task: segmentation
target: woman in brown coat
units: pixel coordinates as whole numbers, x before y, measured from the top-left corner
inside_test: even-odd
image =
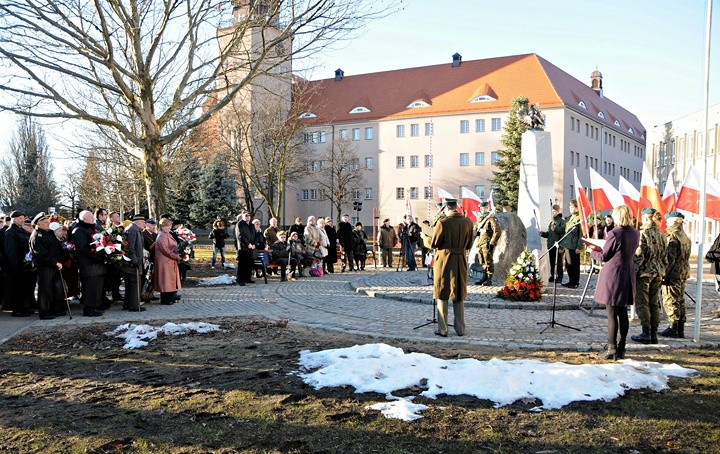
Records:
[[[170,232],[172,222],[168,219],[163,218],[160,222],[160,232],[157,237],[155,244],[155,290],[161,293],[160,303],[164,305],[172,305],[175,301],[175,294],[181,287],[178,262],[179,256],[177,251],[178,245]]]
[[[602,250],[593,249],[591,255],[594,260],[603,262],[595,294],[595,300],[600,304],[606,305],[608,324],[608,344],[606,350],[600,354],[603,359],[624,359],[626,339],[629,326],[627,306],[634,304],[636,289],[636,273],[633,259],[640,240],[639,232],[631,226],[633,222],[632,215],[629,208],[624,204],[614,209],[612,217],[616,220],[617,226],[607,234],[606,240]],[[617,339],[618,329],[620,333],[619,342]]]

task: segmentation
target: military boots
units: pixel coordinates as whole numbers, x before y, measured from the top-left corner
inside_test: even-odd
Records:
[[[648,329],[644,328],[641,334],[631,336],[631,339],[636,342],[637,342],[644,344],[650,344],[651,342],[651,337]]]
[[[665,337],[673,338],[677,338],[679,337],[678,332],[678,323],[673,323],[660,333],[660,336]]]

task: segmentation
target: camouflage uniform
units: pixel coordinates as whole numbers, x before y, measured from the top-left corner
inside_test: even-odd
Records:
[[[674,327],[678,338],[683,331],[680,326],[684,327],[686,320],[684,294],[686,281],[689,276],[689,260],[691,249],[691,241],[684,231],[682,222],[677,222],[667,228],[667,267],[663,282],[663,306],[668,317],[671,328],[668,335]]]
[[[478,250],[480,262],[487,275],[487,281],[491,281],[494,270],[493,255],[494,249],[500,237],[500,230],[499,223],[493,214],[487,214],[477,222],[477,229],[476,234],[477,238],[475,244]]]
[[[659,322],[659,292],[667,265],[666,251],[667,243],[664,235],[652,220],[640,226],[640,245],[636,251],[635,258],[635,263],[637,278],[636,303],[636,311],[642,325],[643,333],[655,338]]]

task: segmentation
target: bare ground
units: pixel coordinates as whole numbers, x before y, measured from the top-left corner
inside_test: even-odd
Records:
[[[0,451],[53,453],[58,452],[118,453],[135,452],[361,453],[594,452],[718,452],[720,441],[720,371],[715,350],[674,351],[650,355],[643,358],[700,369],[701,376],[690,379],[671,379],[669,392],[634,391],[611,402],[576,403],[557,411],[529,412],[539,402],[519,402],[508,407],[494,408],[492,403],[465,396],[415,400],[431,406],[422,419],[412,422],[389,420],[364,406],[386,399],[378,394],[355,394],[352,388],[313,390],[297,377],[299,351],[345,347],[375,341],[369,338],[287,326],[287,322],[249,319],[219,319],[223,332],[175,337],[162,337],[140,350],[123,350],[122,341],[103,334],[116,326],[91,326],[59,330],[32,330],[0,346]],[[471,357],[481,359],[518,357],[577,363],[596,362],[594,355],[581,353],[515,352],[480,347],[393,342],[395,346],[444,358]],[[416,394],[419,390],[409,389],[398,394]]]

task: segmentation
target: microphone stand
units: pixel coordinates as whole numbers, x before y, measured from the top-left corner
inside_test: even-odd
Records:
[[[541,330],[540,334],[544,333],[549,328],[553,328],[557,325],[566,328],[578,331],[582,331],[580,329],[559,323],[555,321],[557,286],[557,279],[554,279],[553,285],[552,317],[550,322],[537,322],[538,325],[548,325]],[[570,234],[573,230],[579,226],[580,222],[577,222],[545,253],[539,258],[541,258],[551,252],[553,248],[555,249],[556,263],[559,258],[559,245],[562,240]]]

